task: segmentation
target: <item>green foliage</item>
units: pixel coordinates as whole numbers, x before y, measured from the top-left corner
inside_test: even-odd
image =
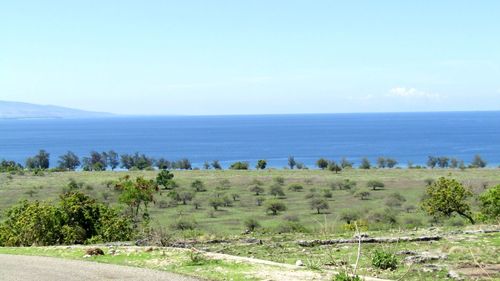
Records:
[[[486,167],[487,163],[485,160],[484,161],[480,155],[475,155],[473,161],[471,163],[471,167],[474,168],[482,168]]]
[[[406,198],[399,193],[397,192],[396,192],[388,195],[385,199],[385,204],[390,207],[401,207],[404,202],[406,202]]]
[[[486,219],[493,220],[498,220],[500,216],[500,184],[490,188],[479,196],[481,212],[484,215]]]
[[[292,191],[297,192],[301,191],[305,188],[302,185],[298,184],[293,184],[291,185],[290,185],[288,189]]]
[[[311,209],[315,209],[319,215],[320,214],[322,210],[327,210],[329,209],[329,205],[327,201],[325,199],[321,198],[312,198],[310,202]]]
[[[214,210],[218,210],[219,207],[224,206],[225,203],[223,199],[219,197],[213,197],[209,199],[208,203],[212,208],[213,206]]]
[[[40,169],[41,170],[45,170],[49,168],[50,160],[49,161],[50,156],[51,155],[44,150],[40,150],[36,156],[30,157],[26,160],[26,168],[32,170]]]
[[[396,270],[398,266],[398,261],[395,255],[393,254],[377,250],[376,250],[373,255],[372,260],[372,265],[378,268],[385,270],[389,269],[392,270]]]
[[[66,154],[60,156],[59,158],[58,165],[59,163],[59,168],[63,170],[74,171],[81,164],[78,156],[69,150]]]
[[[359,169],[369,169],[371,168],[371,164],[369,160],[370,159],[364,158],[363,158],[359,167]]]
[[[422,209],[430,215],[435,217],[444,216],[449,217],[456,213],[461,216],[468,219],[472,224],[476,223],[472,217],[471,209],[467,199],[472,196],[471,191],[467,190],[461,183],[454,179],[442,177],[430,186],[427,187],[425,197],[422,201]]]
[[[359,212],[352,210],[344,210],[340,215],[339,219],[346,222],[347,224],[351,224],[351,222],[356,221],[360,216]]]
[[[341,272],[333,276],[332,281],[362,281],[362,279],[358,276],[352,276],[348,274],[345,272]]]
[[[319,168],[323,170],[327,168],[329,163],[329,161],[328,160],[324,158],[321,158],[316,161],[316,166]]]
[[[247,218],[244,222],[244,227],[245,225],[246,229],[253,232],[253,231],[261,226],[259,222],[259,221],[254,218]]]
[[[367,200],[371,194],[370,192],[366,191],[360,191],[358,192],[357,192],[354,196],[361,199],[362,200]]]
[[[385,187],[385,184],[383,182],[376,180],[371,180],[367,182],[367,187],[372,189],[373,190],[381,189]]]
[[[139,214],[141,210],[141,207],[143,207],[143,218],[148,218],[148,205],[152,202],[154,202],[154,194],[159,191],[158,186],[154,180],[147,180],[142,177],[138,177],[133,181],[129,176],[125,176],[119,180],[116,184],[115,189],[121,191],[121,193],[119,196],[119,202],[125,204],[129,207],[129,211],[135,222],[139,222]]]
[[[131,239],[133,232],[132,224],[129,219],[120,215],[117,211],[97,202],[93,199],[79,192],[72,192],[61,195],[58,205],[53,205],[37,201],[31,202],[23,201],[7,210],[5,221],[0,224],[0,246],[21,246],[67,244],[82,244],[91,239],[96,239],[103,242],[125,240]]]
[[[327,169],[330,171],[337,173],[341,171],[342,171],[342,167],[335,162],[334,161],[330,161],[332,162],[329,162]]]
[[[341,181],[336,181],[331,183],[329,187],[333,190],[339,189],[337,190],[348,190],[353,189],[356,185],[357,183],[348,179],[345,179]]]
[[[235,170],[248,170],[249,168],[249,164],[250,163],[246,162],[239,161],[232,164],[231,163],[230,169]]]
[[[282,202],[276,199],[270,199],[265,202],[266,212],[271,212],[273,216],[274,215],[278,215],[279,212],[282,212],[286,210],[287,209],[286,205]]]
[[[257,169],[263,170],[266,169],[267,163],[267,161],[262,159],[260,161],[259,159],[256,166],[256,170]]]
[[[284,197],[285,195],[284,191],[282,186],[278,184],[274,184],[270,187],[269,191],[269,194],[274,196],[277,197]]]
[[[284,233],[306,233],[310,232],[303,224],[297,221],[283,221],[276,227],[274,231],[281,234]]]
[[[21,164],[19,164],[14,161],[12,161],[2,160],[0,163],[0,173],[8,172],[11,173],[22,172],[23,168]]]
[[[190,218],[179,217],[172,225],[171,224],[172,229],[184,231],[185,230],[192,230],[196,229],[197,223],[194,219]]]
[[[264,192],[265,191],[264,188],[258,185],[251,186],[249,190],[254,193],[255,193],[256,197],[257,196]]]
[[[160,186],[163,186],[164,189],[171,189],[173,185],[172,186],[174,175],[174,174],[167,170],[161,170],[158,174],[156,178],[156,184]]]
[[[202,192],[206,191],[205,184],[200,180],[196,180],[191,183],[191,187],[197,192]]]

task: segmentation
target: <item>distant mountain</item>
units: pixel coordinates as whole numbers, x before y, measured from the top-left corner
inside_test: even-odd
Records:
[[[49,105],[40,105],[20,102],[0,101],[0,119],[23,119],[46,118],[86,118],[109,117],[114,115],[109,113],[94,112],[57,106]]]

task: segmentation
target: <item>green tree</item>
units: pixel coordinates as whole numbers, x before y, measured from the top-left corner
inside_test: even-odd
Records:
[[[398,163],[398,161],[392,158],[386,158],[386,164],[388,168],[394,168]]]
[[[377,164],[378,168],[385,168],[387,167],[387,163],[386,158],[382,157],[379,157],[377,160]]]
[[[106,161],[109,166],[112,169],[110,170],[115,170],[119,165],[120,164],[118,152],[117,154],[114,150],[111,150],[106,153]]]
[[[464,187],[461,183],[454,179],[442,177],[426,189],[426,195],[422,202],[422,209],[432,216],[436,217],[441,216],[445,216],[449,217],[455,213],[469,220],[473,224],[475,223],[467,199],[472,196],[472,193]]]
[[[29,157],[26,161],[26,167],[31,170],[35,169],[39,169],[44,170],[49,168],[50,164],[50,154],[44,150],[39,150],[38,154],[32,157]]]
[[[316,161],[316,166],[319,168],[323,170],[327,168],[329,163],[329,161],[328,160],[324,158],[321,158]]]
[[[435,168],[438,163],[438,161],[437,157],[432,156],[428,156],[427,165],[428,167],[432,169]]]
[[[491,187],[486,191],[479,196],[481,212],[484,215],[489,219],[494,220],[498,220],[500,217],[500,184],[495,186]]]
[[[274,199],[270,199],[265,202],[266,208],[266,212],[270,212],[273,214],[271,215],[276,215],[280,212],[282,212],[286,210],[287,208],[285,204],[278,200]]]
[[[58,165],[59,163],[59,168],[64,170],[73,171],[81,165],[80,161],[78,156],[69,150],[66,154],[60,156],[59,158]]]
[[[230,169],[235,170],[248,170],[249,168],[249,164],[250,163],[246,162],[239,161],[232,164],[231,163]]]
[[[473,161],[471,163],[471,167],[476,168],[482,168],[486,167],[487,163],[485,160],[484,161],[480,155],[475,155]]]
[[[328,165],[328,170],[336,173],[336,174],[342,170],[341,166],[336,163],[337,162],[331,161]]]
[[[119,202],[127,205],[130,213],[132,217],[136,223],[139,221],[141,209],[141,207],[143,212],[142,216],[145,218],[149,217],[148,210],[148,205],[154,201],[154,194],[159,191],[158,186],[154,180],[147,180],[142,177],[138,177],[133,181],[129,176],[125,176],[118,181],[115,186],[115,189],[122,191],[119,197]]]
[[[294,169],[296,165],[296,161],[294,157],[295,156],[289,156],[288,159],[288,165],[290,169]]]
[[[371,168],[371,164],[368,158],[363,158],[359,167],[361,169],[369,169]]]
[[[383,182],[376,180],[371,180],[367,182],[367,187],[372,189],[373,190],[381,189],[385,187],[385,184]]]
[[[163,186],[164,189],[171,189],[173,185],[173,182],[174,174],[167,170],[161,170],[158,174],[156,178],[156,182],[158,186]]]
[[[310,204],[311,208],[316,210],[318,214],[320,214],[322,210],[326,210],[329,209],[329,205],[327,201],[325,199],[313,197],[310,202]]]
[[[219,197],[213,197],[209,199],[208,203],[212,208],[213,206],[214,210],[219,210],[217,209],[225,204],[223,203],[225,203],[223,199]]]
[[[202,192],[206,191],[206,189],[204,183],[200,180],[196,180],[191,183],[191,187],[197,192]]]
[[[267,161],[263,159],[259,160],[258,161],[256,167],[256,169],[261,170],[262,170],[266,169],[267,165]]]
[[[269,190],[269,194],[274,196],[277,197],[284,197],[285,195],[284,191],[282,186],[277,184],[273,184],[270,188]]]
[[[347,158],[343,157],[340,162],[340,165],[342,169],[351,168],[353,167],[353,162],[349,161]]]
[[[258,185],[253,185],[255,186],[251,186],[249,190],[254,193],[255,193],[256,197],[257,196],[264,192],[265,191],[264,188]]]
[[[260,223],[254,218],[247,218],[244,222],[244,224],[247,230],[252,232],[256,230],[256,229],[260,227]]]
[[[218,170],[222,170],[222,167],[219,161],[220,160],[214,160],[211,164],[214,169]]]

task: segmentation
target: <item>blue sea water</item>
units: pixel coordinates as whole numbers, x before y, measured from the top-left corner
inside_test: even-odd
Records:
[[[351,114],[285,115],[227,116],[123,117],[96,119],[18,120],[0,120],[0,159],[14,160],[23,163],[27,157],[32,155],[42,148],[51,153],[51,166],[56,165],[58,156],[70,150],[81,156],[87,155],[91,150],[102,151],[114,150],[120,153],[132,153],[137,151],[157,158],[162,157],[172,160],[187,158],[196,166],[201,166],[204,161],[219,160],[227,167],[229,163],[240,160],[249,161],[253,167],[258,159],[267,159],[271,167],[285,167],[289,155],[294,155],[297,160],[312,168],[319,157],[338,159],[345,157],[357,163],[365,156],[374,161],[378,156],[394,157],[404,166],[409,160],[416,164],[424,164],[429,155],[456,157],[469,163],[475,154],[480,154],[492,166],[500,165],[500,112],[445,112],[439,113],[397,113]]]

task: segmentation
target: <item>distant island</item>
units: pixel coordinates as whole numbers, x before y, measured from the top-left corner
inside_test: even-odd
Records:
[[[48,119],[57,118],[87,118],[108,117],[115,116],[110,113],[95,112],[63,107],[50,105],[40,105],[20,102],[0,101],[0,119],[43,119],[50,118]]]

